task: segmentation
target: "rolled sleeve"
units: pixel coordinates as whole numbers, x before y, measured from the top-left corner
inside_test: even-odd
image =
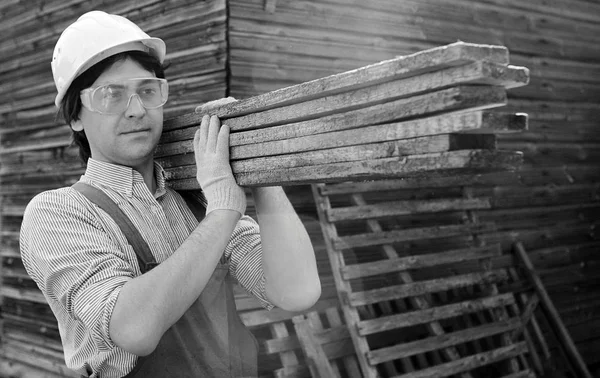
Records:
[[[48,300],[51,306],[66,314],[75,321],[80,322],[90,331],[90,336],[99,351],[106,351],[115,347],[109,335],[110,319],[122,286],[135,275],[132,266],[116,241],[112,239],[96,220],[93,213],[82,204],[74,195],[64,191],[50,191],[37,196],[32,200],[25,211],[20,237],[22,258],[26,269]]]
[[[242,287],[259,300],[260,304],[265,308],[271,310],[274,306],[267,298],[265,292],[265,279],[262,262],[262,249],[260,235],[260,231],[258,223],[248,216],[244,216],[239,220],[224,253],[230,259],[230,273],[235,277]]]

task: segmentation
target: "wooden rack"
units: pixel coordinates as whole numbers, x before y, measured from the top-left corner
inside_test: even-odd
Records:
[[[420,198],[405,198],[410,180],[360,182],[360,191],[354,183],[313,185],[313,191],[340,301],[364,377],[440,377],[458,374],[462,377],[488,376],[535,377],[534,367],[530,366],[531,342],[524,335],[524,326],[530,319],[536,300],[520,307],[512,291],[499,292],[499,285],[509,281],[508,270],[495,268],[490,261],[501,256],[501,249],[495,244],[487,245],[480,236],[495,231],[494,223],[478,222],[476,211],[490,208],[489,198],[475,198],[464,188],[435,190],[420,181],[426,201]],[[468,272],[456,273],[456,268],[468,264],[472,265]]]

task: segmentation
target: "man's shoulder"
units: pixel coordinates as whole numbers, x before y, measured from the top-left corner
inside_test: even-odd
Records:
[[[35,195],[26,206],[25,215],[30,212],[40,210],[63,209],[81,207],[84,205],[82,197],[76,190],[69,186],[70,187],[63,187],[44,191]]]
[[[68,187],[63,187],[44,191],[37,194],[33,197],[29,204],[45,203],[63,200],[67,200],[77,197],[76,192],[71,186],[66,186]]]

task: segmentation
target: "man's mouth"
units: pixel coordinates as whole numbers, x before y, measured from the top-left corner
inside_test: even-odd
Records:
[[[139,129],[131,130],[123,132],[121,133],[124,134],[132,134],[137,133],[148,132],[152,129],[146,128],[142,129]]]

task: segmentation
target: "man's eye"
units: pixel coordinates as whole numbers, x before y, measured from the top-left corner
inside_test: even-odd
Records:
[[[113,88],[108,87],[101,91],[102,95],[103,98],[112,99],[121,97],[123,92],[121,89]]]
[[[158,93],[158,87],[154,85],[147,85],[149,86],[144,86],[139,89],[138,93],[145,95],[152,95]]]

